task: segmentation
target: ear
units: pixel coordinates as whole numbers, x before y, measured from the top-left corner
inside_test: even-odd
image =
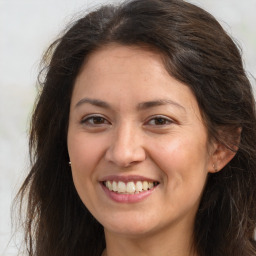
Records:
[[[222,136],[225,135],[221,131],[220,133],[222,138],[226,138],[225,142],[227,142],[227,144],[215,141],[212,145],[211,148],[210,159],[208,168],[208,172],[210,173],[214,173],[219,171],[225,167],[233,158],[235,156],[238,149],[238,146],[240,142],[241,132],[242,130],[243,129],[239,128],[234,131],[228,135],[230,136]],[[231,145],[233,146],[228,146]]]
[[[211,155],[211,160],[210,158],[208,169],[209,173],[215,173],[219,171],[225,167],[232,159],[235,155],[237,153],[233,151],[224,145],[219,143],[216,143],[214,146],[214,150]]]

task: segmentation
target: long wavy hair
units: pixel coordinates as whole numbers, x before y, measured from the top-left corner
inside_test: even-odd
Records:
[[[31,162],[31,169],[20,190],[17,199],[26,211],[25,228],[26,253],[30,256],[87,256],[100,256],[105,246],[104,230],[82,203],[74,187],[70,168],[68,164],[67,135],[70,101],[75,80],[88,55],[110,43],[117,43],[123,45],[138,45],[150,47],[161,54],[165,66],[170,75],[189,86],[197,99],[210,138],[222,143],[230,150],[238,147],[235,157],[219,172],[209,175],[197,214],[194,229],[194,241],[196,250],[200,256],[256,256],[254,233],[256,222],[256,125],[255,104],[250,83],[244,70],[239,49],[212,15],[196,6],[181,0],[132,0],[115,6],[111,5],[101,7],[87,14],[69,26],[57,40],[50,46],[43,59],[44,67],[39,79],[40,87],[32,118],[29,143]],[[237,144],[237,129],[242,130],[239,144]]]

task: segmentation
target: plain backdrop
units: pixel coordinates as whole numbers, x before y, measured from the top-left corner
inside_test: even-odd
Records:
[[[29,120],[36,94],[36,80],[40,59],[44,50],[70,21],[81,15],[88,9],[92,9],[103,3],[119,2],[114,0],[110,1],[82,0],[0,0],[0,256],[17,255],[18,248],[20,241],[19,236],[13,237],[14,229],[11,224],[10,211],[12,201],[29,168],[28,151],[27,143],[29,126]],[[256,77],[256,32],[255,28],[256,22],[256,0],[191,0],[190,2],[196,3],[214,15],[242,48],[244,62],[248,73]],[[255,88],[255,80],[250,76],[252,83]]]

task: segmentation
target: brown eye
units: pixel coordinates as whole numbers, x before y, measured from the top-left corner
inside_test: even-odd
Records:
[[[154,119],[155,125],[164,125],[168,123],[169,123],[169,121],[163,118],[156,118]]]
[[[155,117],[150,119],[147,123],[149,125],[154,125],[159,126],[168,125],[174,122],[170,119],[165,117],[159,116],[160,117]]]
[[[89,122],[89,120],[94,124],[103,124],[105,121],[105,119],[101,117],[96,117],[98,116],[94,117],[93,117],[88,120]]]
[[[90,116],[83,119],[81,122],[83,124],[91,126],[98,126],[106,124],[110,124],[109,121],[107,121],[104,117],[95,115],[94,116]]]

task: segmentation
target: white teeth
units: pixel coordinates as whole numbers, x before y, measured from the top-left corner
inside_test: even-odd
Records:
[[[136,184],[136,190],[137,192],[141,192],[143,189],[141,180],[140,182],[139,180]]]
[[[134,193],[136,190],[134,182],[128,182],[126,186],[126,191],[129,193]]]
[[[112,190],[116,192],[118,191],[117,185],[116,181],[113,181],[112,186]]]
[[[150,185],[148,185],[149,189],[152,189],[154,186],[153,182],[149,182],[148,184]]]
[[[126,184],[124,182],[120,181],[119,181],[117,185],[117,192],[118,192],[122,193],[123,191],[123,193],[126,192]]]
[[[129,181],[127,184],[121,181],[116,182],[116,181],[107,181],[106,180],[105,185],[110,191],[113,191],[119,193],[133,194],[148,190],[153,188],[154,187],[154,183],[153,182],[143,181],[137,181],[136,184],[132,181]]]
[[[147,181],[143,181],[142,186],[143,186],[143,190],[148,190],[149,185]]]
[[[112,190],[112,183],[109,181],[106,182],[106,187],[110,189],[108,190]]]

